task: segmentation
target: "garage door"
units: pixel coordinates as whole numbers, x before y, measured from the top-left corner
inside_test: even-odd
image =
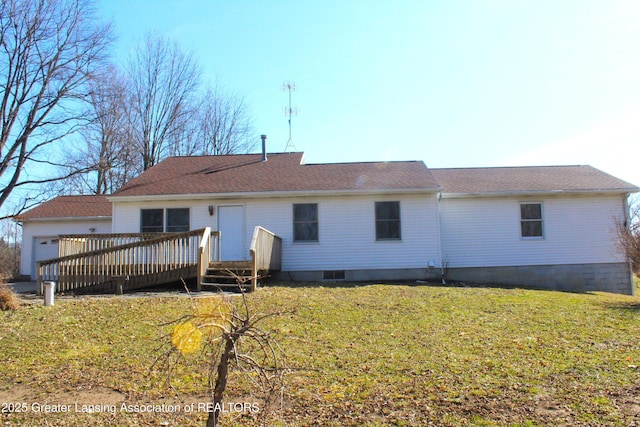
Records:
[[[58,236],[44,236],[42,237],[34,237],[34,263],[32,267],[32,277],[36,277],[36,262],[38,261],[50,259],[58,257]]]

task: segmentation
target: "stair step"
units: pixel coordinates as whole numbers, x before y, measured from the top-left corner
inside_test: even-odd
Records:
[[[251,261],[240,260],[238,261],[213,261],[209,262],[209,267],[212,268],[232,269],[239,268],[244,268],[251,269],[252,265]]]
[[[248,290],[252,289],[253,265],[252,261],[244,260],[237,260],[233,261],[210,261],[205,273],[202,277],[200,285],[203,288],[218,288],[232,291],[241,289]]]
[[[230,273],[238,274],[244,272],[251,273],[252,269],[215,269],[209,268],[205,271],[208,273],[215,274],[225,274],[230,275]]]
[[[235,281],[235,277],[221,275],[219,274],[211,275],[213,274],[208,274],[204,276],[202,276],[202,281],[205,282],[209,282],[221,279],[227,280],[231,280]],[[246,275],[244,276],[239,276],[240,279],[251,279],[251,275]]]
[[[203,287],[227,288],[238,288],[241,286],[246,288],[250,287],[250,283],[246,283],[242,285],[235,283],[232,284],[228,283],[216,283],[202,282],[201,285]]]
[[[228,270],[210,269],[206,269],[206,274],[221,275],[225,275],[230,276],[232,272],[233,274],[242,275],[242,273],[248,273],[244,275],[251,275],[252,270],[250,269]]]

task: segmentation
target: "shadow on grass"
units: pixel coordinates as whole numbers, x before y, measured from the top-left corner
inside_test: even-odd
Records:
[[[615,303],[607,303],[605,304],[607,308],[615,309],[616,310],[636,312],[640,312],[640,303],[638,302],[631,302],[627,303],[623,302],[617,302]]]
[[[471,282],[449,281],[443,285],[440,281],[410,280],[405,280],[387,281],[383,280],[375,281],[314,281],[300,282],[281,280],[275,280],[266,279],[258,287],[310,288],[352,288],[375,285],[396,286],[425,287],[468,288],[505,289],[503,290],[513,289],[558,292],[574,294],[589,295],[597,295],[595,291],[582,291],[578,290],[554,288],[541,286],[528,286],[512,284],[498,283],[477,283]]]
[[[312,281],[300,282],[280,280],[267,280],[258,287],[273,287],[296,288],[352,288],[376,285],[391,286],[430,287],[461,288],[486,288],[509,289],[523,289],[523,287],[515,285],[489,283],[485,284],[450,281],[444,284],[439,281],[413,280],[391,280],[387,281],[383,280],[375,281],[344,281],[340,280],[332,281]]]
[[[261,287],[273,287],[296,288],[354,288],[374,285],[397,286],[411,286],[415,287],[426,286],[445,286],[447,285],[442,285],[438,282],[432,282],[411,280],[401,281],[386,281],[382,280],[378,281],[344,281],[340,280],[332,281],[313,281],[299,282],[279,280],[266,280],[258,286]]]

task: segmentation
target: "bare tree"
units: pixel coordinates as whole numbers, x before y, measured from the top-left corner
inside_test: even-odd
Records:
[[[76,175],[68,182],[68,186],[75,192],[79,193],[104,194],[112,193],[141,172],[141,163],[139,159],[139,155],[129,142],[131,133],[127,116],[127,105],[128,101],[127,82],[116,67],[110,66],[102,73],[95,75],[91,80],[90,102],[94,117],[93,122],[81,132],[85,145],[78,156],[72,167],[79,167],[89,171],[88,173]]]
[[[616,226],[618,237],[618,245],[620,249],[627,257],[631,261],[633,270],[636,274],[640,272],[640,204],[638,202],[630,207],[630,214],[628,222],[616,222]]]
[[[193,56],[183,54],[174,43],[157,36],[147,35],[143,48],[131,59],[126,73],[121,73],[113,66],[104,73],[94,75],[91,81],[90,98],[94,120],[82,133],[85,144],[72,164],[74,168],[83,168],[87,173],[75,175],[66,182],[66,191],[103,194],[113,192],[131,179],[169,155],[217,155],[249,152],[253,145],[251,120],[243,97],[224,91],[218,83],[203,94],[198,94],[198,72]]]
[[[17,222],[7,219],[0,221],[0,281],[19,277],[20,271],[20,266],[21,244],[21,228]]]
[[[199,106],[197,116],[189,128],[189,136],[183,139],[181,144],[177,144],[172,154],[179,155],[223,155],[245,153],[249,153],[254,146],[252,121],[246,104],[243,98],[233,93],[225,91],[217,84],[206,91]]]
[[[259,327],[260,323],[269,318],[293,313],[289,311],[276,311],[266,314],[252,313],[247,296],[243,291],[242,296],[242,304],[240,308],[225,296],[192,299],[192,313],[176,320],[171,337],[171,349],[159,357],[153,365],[162,365],[167,370],[169,384],[176,364],[185,356],[199,351],[202,347],[206,348],[211,403],[206,427],[216,427],[219,423],[220,416],[224,411],[223,400],[232,369],[244,374],[253,384],[264,405],[260,410],[262,416],[266,417],[274,403],[283,396],[284,388],[284,377],[289,370],[286,366],[284,353],[272,335]],[[240,289],[244,289],[244,280],[238,280]],[[237,275],[229,273],[238,279]]]
[[[178,144],[185,134],[183,130],[187,123],[193,118],[195,110],[194,96],[199,86],[199,70],[194,57],[181,51],[177,45],[165,38],[155,35],[147,35],[143,46],[131,58],[127,69],[130,80],[130,92],[131,102],[128,116],[131,121],[132,141],[141,158],[143,171],[148,169],[170,154],[172,146]]]
[[[111,41],[110,28],[96,21],[91,0],[3,0],[0,4],[0,145],[0,208],[4,205],[12,194],[17,190],[68,178],[69,174],[83,173],[82,170],[60,172],[61,167],[65,166],[65,158],[57,160],[68,145],[72,135],[85,123],[88,117],[84,103],[88,97],[87,80],[99,66]],[[15,204],[21,209],[28,208],[28,195],[23,203]]]

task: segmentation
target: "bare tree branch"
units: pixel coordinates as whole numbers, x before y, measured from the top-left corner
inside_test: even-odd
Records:
[[[90,83],[90,100],[93,111],[94,120],[80,132],[85,143],[74,163],[75,167],[81,167],[92,173],[77,175],[68,184],[77,193],[106,194],[114,192],[131,179],[138,175],[142,171],[139,156],[130,142],[131,131],[127,113],[129,99],[126,79],[115,66],[105,68],[105,72],[92,76]]]
[[[101,63],[111,39],[109,26],[99,25],[94,17],[93,3],[89,0],[4,0],[0,6],[0,122],[0,208],[5,204],[15,189],[31,184],[55,181],[68,177],[69,173],[47,178],[23,179],[23,173],[33,167],[37,155],[50,158],[54,155],[55,149],[62,144],[85,123],[88,117],[84,107],[88,92],[87,87],[88,78]]]
[[[631,261],[633,270],[636,274],[640,273],[640,202],[637,202],[630,207],[630,213],[628,221],[623,222],[617,221],[615,222],[618,239],[618,246],[621,252]]]
[[[142,169],[146,170],[171,153],[171,147],[179,143],[179,139],[184,136],[184,126],[195,116],[194,96],[199,86],[200,71],[193,56],[182,52],[175,43],[157,35],[147,35],[144,44],[129,61],[128,72],[131,81],[130,92],[131,102],[128,116],[131,122],[131,138],[142,160]]]
[[[174,145],[172,155],[222,155],[248,153],[253,149],[254,142],[252,121],[246,104],[243,98],[231,92],[224,91],[218,82],[214,87],[209,88],[204,94],[199,104],[197,117],[189,125],[184,128],[185,136],[179,139],[179,143]]]
[[[257,389],[264,405],[260,412],[263,417],[267,416],[274,399],[283,395],[285,374],[289,371],[285,364],[285,354],[272,335],[258,327],[258,323],[270,317],[293,313],[289,311],[282,311],[265,314],[252,313],[247,294],[242,291],[242,303],[240,307],[223,296],[198,300],[201,305],[196,304],[192,298],[192,314],[182,317],[174,322],[175,326],[171,335],[171,349],[157,358],[154,367],[164,366],[167,382],[171,385],[171,375],[176,364],[180,361],[182,356],[198,351],[204,342],[211,400],[212,409],[206,422],[207,427],[216,427],[223,410],[222,404],[230,373],[234,368],[245,375]],[[234,274],[229,275],[235,277],[242,290],[245,279]]]

